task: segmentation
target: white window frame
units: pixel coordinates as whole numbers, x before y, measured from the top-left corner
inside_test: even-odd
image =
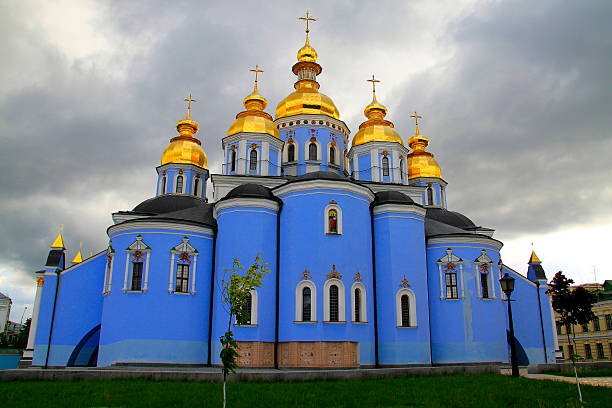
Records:
[[[167,176],[166,174],[162,174],[161,179],[160,177],[159,182],[158,195],[161,195],[166,194],[167,184]]]
[[[441,258],[437,261],[439,271],[440,289],[440,300],[462,300],[465,296],[465,286],[463,280],[463,260],[455,255],[454,256],[453,252],[451,248],[446,248],[446,255]],[[456,271],[457,277],[457,286],[458,298],[446,298],[446,283],[444,266],[448,263],[452,263],[458,266],[458,270]]]
[[[103,295],[107,295],[111,292],[112,282],[112,278],[113,270],[115,255],[114,251],[110,245],[107,251],[107,262],[105,266],[104,280]]]
[[[330,203],[325,207],[324,214],[324,228],[325,234],[336,235],[342,235],[342,224],[343,226],[342,210],[338,204]],[[330,232],[329,228],[328,215],[331,209],[336,210],[337,214],[337,232],[335,233]]]
[[[327,155],[327,165],[330,165],[336,167],[342,167],[340,162],[339,149],[338,145],[333,143],[333,141],[327,144],[326,157]],[[333,147],[335,152],[334,157],[334,163],[330,163],[330,157],[329,152],[331,147]]]
[[[125,293],[127,292],[136,293],[146,293],[148,290],[148,281],[150,260],[151,248],[143,241],[143,237],[141,235],[137,235],[135,240],[126,250],[126,261],[124,275],[124,279],[122,291]],[[143,267],[144,273],[143,281],[141,290],[131,291],[133,290],[128,290],[128,281],[131,287],[133,266],[131,269],[130,266],[133,263],[130,259],[131,255],[138,251],[140,251],[146,254]]]
[[[202,182],[203,178],[202,178],[201,174],[197,173],[193,175],[192,180],[192,192],[194,196],[199,197],[200,197],[202,186]],[[196,180],[199,180],[198,184],[196,189]]]
[[[345,290],[344,285],[341,280],[336,278],[332,278],[327,280],[324,285],[324,323],[329,323],[333,324],[342,323],[346,323],[345,310]],[[330,309],[329,300],[330,302],[329,290],[332,285],[336,285],[338,288],[338,322],[330,322]]]
[[[316,286],[313,281],[307,280],[301,280],[296,287],[295,315],[295,322],[308,323],[317,323],[317,306],[317,297]],[[302,321],[302,312],[303,304],[302,291],[304,287],[309,287],[311,291],[311,321]]]
[[[189,242],[189,237],[183,237],[181,243],[172,248],[170,252],[171,256],[170,259],[169,280],[168,293],[182,295],[188,294],[195,295],[196,291],[195,282],[196,284],[196,272],[198,252]],[[177,264],[176,255],[184,252],[188,253],[193,259],[189,269],[189,284],[191,288],[190,292],[187,293],[175,291],[176,287],[175,285],[176,281],[175,265]]]
[[[294,141],[289,142],[289,141],[285,143],[283,150],[283,162],[286,163],[295,163],[299,161],[299,144]],[[294,146],[295,154],[294,158],[295,160],[290,162],[288,159],[288,153],[289,145],[293,145]]]
[[[258,292],[254,289],[250,291],[251,297],[251,324],[238,324],[237,320],[238,319],[234,318],[234,325],[237,327],[254,327],[258,325]]]
[[[487,256],[485,249],[481,249],[481,254],[474,262],[474,271],[477,290],[478,298],[485,300],[492,300],[496,299],[495,285],[493,283],[492,273],[493,271],[493,262],[490,257]],[[483,297],[481,281],[481,277],[480,266],[484,264],[488,265],[487,280],[487,284],[489,293],[489,297],[485,298]]]
[[[174,181],[172,190],[174,194],[185,194],[186,178],[184,172],[180,173],[177,171],[174,177]],[[182,176],[183,178],[181,193],[177,192],[177,181],[179,176]]]
[[[407,288],[403,288],[398,290],[396,294],[396,324],[397,328],[414,328],[418,327],[417,319],[416,306],[416,296],[413,291]],[[401,299],[403,295],[407,295],[409,300],[409,310],[410,326],[402,326],[402,318]]]
[[[305,146],[304,155],[304,161],[307,162],[321,162],[322,152],[321,153],[322,148],[321,144],[316,138],[315,141],[311,141],[309,137],[306,142],[304,146]],[[309,145],[314,142],[317,146],[317,159],[314,161],[309,159]]]
[[[366,307],[367,303],[366,294],[366,290],[365,286],[360,282],[355,282],[351,287],[351,321],[356,324],[367,323],[367,311]],[[355,321],[355,307],[356,309],[355,289],[360,289],[361,293],[360,306],[360,322]]]
[[[248,148],[246,164],[246,173],[244,174],[251,175],[259,175],[260,173],[260,166],[262,153],[259,149],[259,146],[255,147],[256,148],[250,147]],[[251,170],[251,151],[255,151],[257,158],[256,163],[255,170]]]

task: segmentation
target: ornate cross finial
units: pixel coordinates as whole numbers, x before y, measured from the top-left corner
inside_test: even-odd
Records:
[[[184,99],[184,101],[188,102],[187,112],[186,119],[189,120],[190,120],[191,103],[194,102],[198,101],[192,98],[192,94],[190,93],[188,98]]]
[[[305,29],[306,35],[306,39],[308,42],[309,26],[309,22],[312,21],[317,21],[317,19],[310,17],[308,10],[307,12],[306,10],[305,17],[300,17],[297,19],[304,20],[306,23],[306,31]]]
[[[255,78],[254,89],[257,90],[258,84],[258,74],[264,72],[264,71],[259,69],[257,63],[255,69],[251,69],[250,71],[255,73]]]
[[[419,130],[418,124],[419,126],[418,120],[422,118],[422,116],[417,114],[416,110],[413,114],[409,116],[415,119],[415,128],[416,128],[415,133],[416,135],[420,135]]]
[[[372,84],[373,93],[375,96],[375,84],[381,81],[376,79],[375,78],[374,74],[373,74],[371,79],[366,80],[367,82],[371,82]]]
[[[64,233],[63,232],[64,225],[62,224],[61,223],[59,227],[60,231],[60,234]]]

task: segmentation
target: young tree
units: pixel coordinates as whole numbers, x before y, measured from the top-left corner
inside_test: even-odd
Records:
[[[565,277],[561,270],[555,274],[553,279],[549,284],[548,292],[551,296],[553,309],[558,313],[560,317],[559,321],[561,325],[566,327],[566,331],[568,342],[573,344],[573,349],[576,350],[575,339],[575,334],[571,327],[580,324],[586,324],[596,318],[592,310],[592,305],[596,302],[597,297],[582,287],[572,289],[571,285],[574,281]],[[575,354],[571,353],[570,357],[573,365],[579,396],[581,407],[583,402],[575,362]],[[570,331],[573,334],[570,340]]]
[[[232,269],[226,269],[226,279],[222,279],[222,293],[223,301],[229,314],[228,319],[228,327],[226,332],[220,339],[222,347],[220,357],[222,362],[223,382],[223,407],[226,408],[226,383],[227,375],[234,372],[238,366],[237,359],[239,355],[238,350],[238,344],[234,337],[231,329],[233,318],[238,322],[243,322],[249,319],[248,313],[245,309],[249,294],[255,288],[261,287],[264,275],[269,272],[267,264],[257,255],[254,262],[243,274],[244,268],[238,259],[234,259]]]
[[[16,347],[18,348],[25,349],[27,346],[31,322],[31,318],[28,318],[21,329],[17,338]]]

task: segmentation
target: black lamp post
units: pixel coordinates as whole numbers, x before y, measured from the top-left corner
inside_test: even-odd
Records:
[[[518,363],[516,353],[514,330],[510,296],[514,289],[515,279],[508,275],[506,272],[500,280],[502,291],[506,294],[508,305],[509,330],[510,334],[510,345],[511,357],[512,377],[518,377],[519,375]]]

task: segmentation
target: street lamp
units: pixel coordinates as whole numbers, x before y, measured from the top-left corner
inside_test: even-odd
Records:
[[[500,280],[502,291],[506,294],[508,305],[508,312],[510,339],[511,363],[513,377],[518,377],[519,375],[518,363],[516,353],[514,330],[510,296],[514,289],[515,279],[508,275],[506,272]]]

